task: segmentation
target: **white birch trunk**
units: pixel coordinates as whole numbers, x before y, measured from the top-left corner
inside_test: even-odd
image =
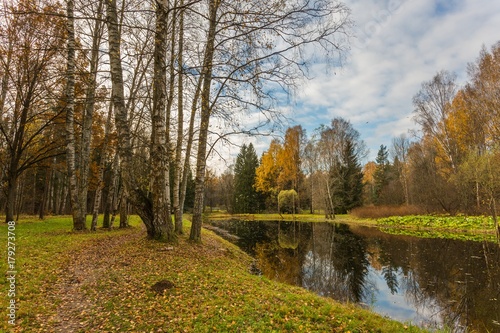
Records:
[[[67,0],[67,72],[66,76],[67,80],[66,91],[66,152],[67,170],[69,183],[70,201],[73,219],[73,230],[82,230],[86,229],[85,220],[80,217],[80,202],[78,194],[78,181],[76,171],[76,161],[74,123],[75,101],[74,103],[75,89],[75,44],[74,21],[74,0]]]

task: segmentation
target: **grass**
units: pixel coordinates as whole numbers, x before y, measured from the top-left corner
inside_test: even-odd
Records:
[[[294,214],[280,214],[276,213],[260,214],[231,214],[223,212],[217,212],[205,214],[205,219],[214,221],[219,220],[232,220],[255,221],[276,221],[281,220],[290,221],[313,222],[331,222],[333,221],[343,223],[350,223],[354,222],[358,224],[371,225],[375,225],[376,223],[375,219],[361,218],[346,214],[336,214],[335,219],[326,219],[324,214],[312,214],[308,213]]]
[[[486,240],[495,242],[496,240],[494,221],[492,217],[482,216],[443,216],[421,215],[414,215],[410,216],[396,216],[378,219],[377,225],[384,227],[384,231],[394,234],[402,234],[427,238],[446,238],[466,240],[481,241]]]
[[[133,218],[131,229],[78,233],[71,232],[71,219],[66,217],[38,221],[27,219],[16,223],[17,313],[16,327],[9,327],[5,314],[0,322],[0,331],[28,332],[50,332],[63,325],[76,325],[75,332],[423,332],[419,328],[387,319],[353,305],[342,305],[330,299],[320,297],[301,288],[278,283],[249,273],[251,258],[234,246],[209,231],[203,231],[203,244],[193,244],[183,235],[172,249],[163,243],[147,240],[138,220]],[[150,287],[160,280],[168,280],[175,286],[160,295]],[[7,243],[7,224],[0,225],[0,242]],[[8,300],[3,292],[0,304],[4,315]],[[3,291],[7,289],[7,279],[1,273],[0,281]],[[7,271],[6,262],[2,260],[0,270]],[[186,221],[186,232],[189,225]]]
[[[91,241],[110,236],[105,230],[94,233],[71,233],[71,219],[67,217],[55,217],[42,221],[32,218],[25,218],[16,223],[15,230],[15,242],[16,248],[15,261],[17,273],[16,280],[16,292],[18,308],[17,315],[18,323],[22,323],[37,320],[39,315],[50,308],[52,304],[47,304],[45,292],[55,283],[62,272],[64,266],[68,264],[68,254],[79,249]],[[3,223],[0,226],[0,238],[1,244],[7,244],[7,225]],[[7,278],[5,274],[0,274],[0,284],[3,290],[7,290]],[[3,292],[1,300],[1,308],[5,310],[8,299],[7,293]],[[6,259],[0,262],[0,272],[8,272]],[[7,329],[6,320],[2,320],[0,328]],[[118,230],[113,233],[117,235],[124,233],[128,230]],[[133,217],[131,223],[138,224],[139,220]],[[7,246],[2,246],[4,252]]]
[[[465,231],[476,230],[490,230],[494,228],[494,222],[491,217],[481,216],[443,216],[421,215],[414,215],[412,216],[395,216],[387,218],[378,219],[377,224],[381,225],[402,227],[409,226],[420,228],[432,228],[436,230],[461,230]]]

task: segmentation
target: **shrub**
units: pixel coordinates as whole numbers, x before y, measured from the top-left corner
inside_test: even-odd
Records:
[[[356,217],[361,218],[381,218],[393,216],[400,216],[417,215],[426,214],[423,208],[416,206],[410,205],[394,206],[383,205],[379,206],[367,206],[355,208],[351,210],[350,214]]]
[[[298,211],[298,205],[299,201],[298,199],[298,195],[296,191],[292,189],[292,190],[281,190],[278,196],[278,201],[279,209],[280,213],[297,213]]]

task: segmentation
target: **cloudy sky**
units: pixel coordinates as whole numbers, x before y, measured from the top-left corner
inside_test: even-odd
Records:
[[[290,107],[294,121],[290,126],[301,124],[309,134],[321,124],[329,124],[332,119],[339,116],[350,121],[359,132],[370,150],[369,159],[373,161],[381,144],[390,146],[392,138],[416,128],[412,118],[412,97],[418,92],[423,81],[429,81],[440,69],[456,72],[460,85],[467,80],[467,64],[476,60],[483,45],[489,48],[500,39],[500,1],[496,0],[343,0],[351,9],[356,26],[350,52],[342,68],[325,73],[320,66],[314,72],[314,79],[307,82]],[[253,143],[259,156],[268,147],[269,141],[261,138],[252,138]]]

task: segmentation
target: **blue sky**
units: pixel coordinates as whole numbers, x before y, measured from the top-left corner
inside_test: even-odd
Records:
[[[412,119],[412,98],[419,90],[422,82],[429,80],[441,69],[456,72],[460,86],[467,80],[467,64],[476,60],[483,45],[489,48],[500,39],[500,1],[494,0],[343,0],[352,11],[352,17],[356,25],[354,31],[356,36],[351,43],[351,48],[343,67],[326,72],[324,66],[319,64],[312,68],[313,79],[306,82],[291,104],[286,109],[291,120],[290,126],[301,124],[309,134],[321,124],[329,124],[332,118],[339,117],[349,120],[360,133],[370,151],[368,159],[373,161],[381,144],[389,146],[393,137],[417,128]],[[269,146],[269,138],[252,138],[243,140],[253,142],[259,156]],[[238,154],[238,148],[231,148],[229,154]]]

